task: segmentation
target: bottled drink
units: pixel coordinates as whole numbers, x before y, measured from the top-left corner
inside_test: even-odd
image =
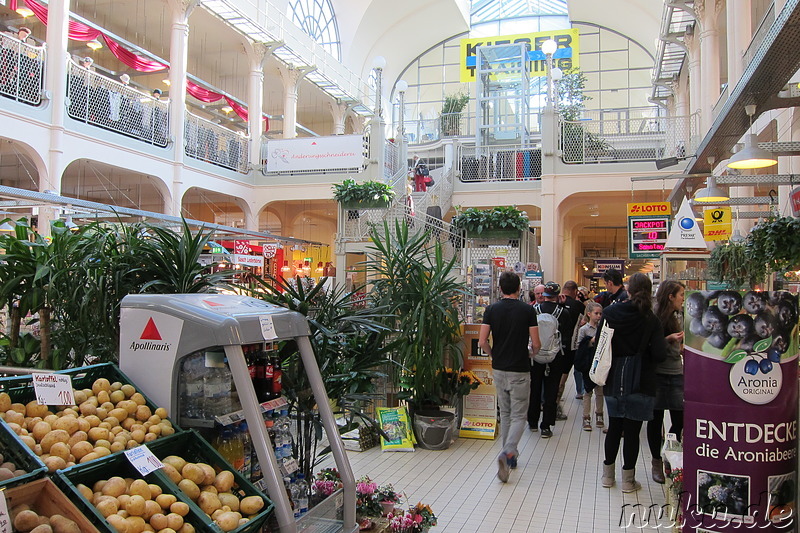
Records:
[[[205,417],[212,417],[228,413],[230,410],[231,384],[230,375],[225,366],[224,359],[224,353],[216,351],[209,351],[205,353],[205,364],[206,370],[203,381],[203,393],[205,397]]]
[[[300,487],[297,482],[298,481],[293,481],[290,485],[290,489],[291,499],[293,503],[294,512],[294,516],[295,520],[299,519],[302,516],[301,511],[301,502],[302,496],[300,492]]]
[[[300,473],[297,476],[296,484],[298,488],[298,498],[296,501],[297,506],[300,512],[300,516],[305,515],[308,511],[308,486],[305,480],[304,474]]]
[[[232,442],[232,430],[227,427],[223,427],[214,444],[217,450],[223,458],[230,464],[234,462]]]
[[[205,370],[203,354],[198,352],[190,355],[183,359],[181,366],[181,374],[183,379],[181,383],[181,394],[184,416],[187,418],[200,419],[205,417],[204,406],[204,376]]]
[[[275,398],[275,393],[272,391],[275,386],[275,368],[272,363],[272,358],[268,356],[266,352],[264,352],[264,358],[266,361],[266,365],[264,368],[264,388],[265,386],[264,394],[265,402]]]
[[[293,482],[290,476],[283,477],[283,481],[289,500],[290,505],[294,510],[296,507],[293,496]],[[294,517],[297,518],[297,516]]]
[[[268,366],[269,360],[266,352],[262,350],[256,355],[254,388],[256,393],[257,400],[260,402],[268,401],[271,397],[272,392],[272,374],[270,371],[268,377]]]
[[[241,472],[243,468],[245,460],[244,457],[244,449],[242,435],[239,430],[231,428],[230,449],[230,460],[229,462],[235,470]]]
[[[255,444],[253,443],[251,438],[251,469],[250,478],[253,483],[255,483],[260,480],[263,476],[261,465],[257,453]]]
[[[279,398],[282,394],[282,368],[280,363],[280,359],[276,351],[271,360],[273,369],[272,390],[272,398]]]
[[[281,435],[281,446],[282,448],[281,457],[286,458],[292,458],[293,452],[291,426],[291,421],[288,415],[288,410],[282,409],[277,420],[276,425],[279,429],[275,433],[279,431]]]
[[[243,465],[240,471],[245,479],[250,479],[252,472],[252,456],[253,448],[251,438],[249,434],[247,422],[243,421],[239,426],[240,439],[241,439],[243,451]]]

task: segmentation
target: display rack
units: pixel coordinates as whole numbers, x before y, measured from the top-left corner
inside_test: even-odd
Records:
[[[707,270],[707,263],[711,253],[699,251],[698,252],[686,251],[664,251],[661,256],[661,280],[675,280],[683,282],[686,286],[686,290],[706,290],[706,285],[708,281]]]
[[[269,496],[274,503],[280,533],[295,533],[299,531],[353,532],[358,530],[355,518],[355,480],[335,420],[309,339],[310,332],[306,318],[299,313],[246,296],[228,295],[179,294],[175,295],[129,295],[122,300],[121,319],[120,367],[158,405],[165,406],[172,413],[181,413],[180,387],[186,377],[181,374],[181,360],[199,352],[223,349],[242,410],[222,415],[223,420],[241,417],[247,422]],[[254,343],[275,342],[293,339],[297,344],[330,445],[333,457],[342,479],[343,489],[341,493],[333,495],[327,505],[319,505],[296,521],[262,416],[262,410],[272,407],[258,402],[242,347]],[[195,426],[213,426],[215,419],[196,421]],[[343,519],[336,516],[341,508]]]

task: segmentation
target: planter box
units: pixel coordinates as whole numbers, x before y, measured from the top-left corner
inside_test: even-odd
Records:
[[[384,209],[390,207],[390,202],[385,201],[381,200],[371,200],[369,201],[354,201],[340,202],[343,209],[349,210],[372,209]]]
[[[21,504],[27,504],[40,515],[49,517],[56,514],[63,516],[75,522],[83,533],[99,533],[97,528],[89,520],[50,479],[41,479],[4,491],[6,502],[9,509]]]
[[[468,238],[475,239],[519,239],[521,234],[520,231],[512,229],[488,229],[479,233],[468,230],[466,233]]]

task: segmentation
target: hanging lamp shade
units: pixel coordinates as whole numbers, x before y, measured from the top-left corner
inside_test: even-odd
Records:
[[[15,230],[14,226],[12,226],[7,220],[0,225],[0,232],[14,232]]]
[[[707,203],[721,202],[729,200],[730,198],[716,183],[715,176],[709,176],[706,180],[706,187],[700,190],[695,194],[694,199],[696,202]]]
[[[745,138],[744,148],[731,157],[727,165],[729,168],[740,169],[755,169],[768,167],[777,164],[777,158],[771,153],[758,147],[755,134],[748,134]]]

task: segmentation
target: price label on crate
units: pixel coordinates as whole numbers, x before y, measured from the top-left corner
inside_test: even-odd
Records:
[[[129,461],[137,470],[142,476],[144,476],[154,471],[164,467],[164,465],[149,449],[146,445],[142,445],[128,450],[124,452]]]
[[[4,489],[0,491],[0,533],[12,533],[12,527],[4,492]]]
[[[37,403],[41,405],[75,405],[72,383],[70,375],[46,373],[32,373],[32,380]]]
[[[217,423],[223,426],[227,426],[245,419],[245,416],[243,410],[239,410],[234,412],[223,415],[215,416],[215,419]]]
[[[298,470],[299,468],[297,461],[293,457],[288,459],[281,464],[280,468],[284,476],[289,476]]]
[[[259,317],[262,334],[265,340],[269,340],[277,338],[273,321],[273,317],[270,315],[263,315]]]

